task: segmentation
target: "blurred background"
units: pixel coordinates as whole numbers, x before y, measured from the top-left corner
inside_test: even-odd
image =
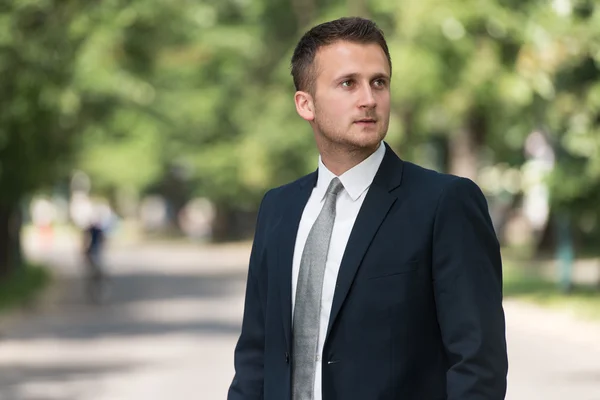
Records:
[[[318,156],[310,128],[295,112],[289,62],[295,45],[306,28],[347,14],[373,18],[385,32],[393,62],[392,113],[387,141],[404,160],[473,179],[484,191],[503,251],[505,270],[505,303],[511,365],[508,399],[600,400],[600,4],[595,0],[219,0],[108,0],[92,2],[60,0],[1,0],[0,5],[0,399],[162,399],[168,397],[223,400],[233,373],[233,348],[240,328],[247,263],[258,203],[267,190],[315,170]]]

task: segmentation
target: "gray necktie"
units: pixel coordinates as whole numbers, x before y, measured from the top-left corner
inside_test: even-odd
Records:
[[[336,211],[336,198],[344,186],[336,176],[329,185],[324,205],[309,234],[302,255],[296,291],[295,304],[293,319],[293,373],[292,378],[293,400],[313,400],[313,392],[319,332],[319,324],[323,281],[327,257]]]

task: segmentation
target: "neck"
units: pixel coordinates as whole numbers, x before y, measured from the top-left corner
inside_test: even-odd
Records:
[[[340,176],[344,173],[362,162],[374,153],[379,148],[379,143],[373,147],[363,148],[354,148],[350,149],[337,146],[332,146],[329,148],[319,148],[319,150],[323,164],[336,176]]]

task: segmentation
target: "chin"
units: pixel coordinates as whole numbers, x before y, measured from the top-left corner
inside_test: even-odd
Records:
[[[375,130],[358,130],[350,129],[349,131],[344,133],[338,132],[333,134],[322,131],[320,133],[321,138],[327,143],[336,147],[346,148],[348,150],[364,150],[376,148],[379,144],[386,136],[386,132],[383,132]]]
[[[378,146],[381,141],[386,137],[385,133],[377,132],[361,132],[361,133],[352,137],[348,138],[347,142],[355,147],[360,148],[365,148],[363,149],[372,148]]]

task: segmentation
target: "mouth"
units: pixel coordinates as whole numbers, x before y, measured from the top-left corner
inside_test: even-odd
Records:
[[[356,119],[355,124],[364,125],[372,125],[376,123],[376,120],[371,118],[365,118],[363,119],[357,120]]]

